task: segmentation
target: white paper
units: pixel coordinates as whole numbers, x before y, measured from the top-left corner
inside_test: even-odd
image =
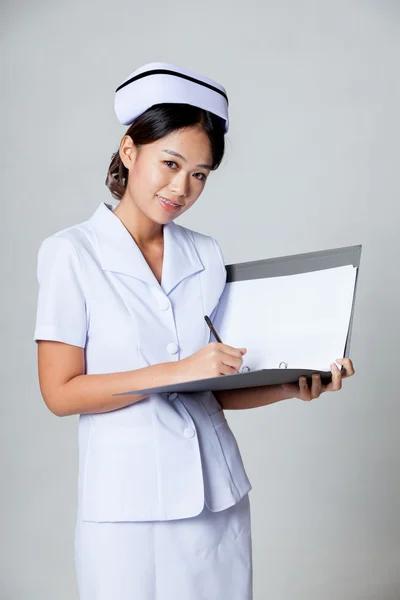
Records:
[[[261,369],[284,368],[284,363],[290,368],[302,368],[329,371],[330,365],[335,359],[343,357],[349,326],[357,269],[351,265],[288,276],[265,278],[227,283],[220,304],[215,322],[215,327],[224,343],[236,347],[246,347],[248,351],[244,358],[244,364],[252,370]]]

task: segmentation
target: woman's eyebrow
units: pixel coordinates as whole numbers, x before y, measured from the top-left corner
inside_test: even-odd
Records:
[[[165,149],[162,150],[162,151],[174,156],[180,158],[185,162],[186,162],[186,158],[179,154],[171,150]],[[212,169],[212,165],[204,164],[199,164],[195,166],[198,167],[203,168],[211,170]]]

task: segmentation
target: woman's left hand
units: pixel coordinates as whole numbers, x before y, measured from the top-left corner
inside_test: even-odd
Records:
[[[341,389],[343,379],[353,376],[355,372],[352,361],[348,358],[342,358],[335,361],[343,367],[342,372],[334,362],[331,366],[332,378],[331,383],[323,385],[319,374],[312,374],[312,384],[310,389],[308,386],[306,377],[300,377],[298,384],[282,384],[283,390],[288,393],[288,396],[292,398],[296,397],[304,401],[309,401],[319,397],[323,393],[329,391],[337,391]]]

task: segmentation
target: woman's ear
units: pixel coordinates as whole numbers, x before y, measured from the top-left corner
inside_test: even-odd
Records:
[[[122,140],[120,146],[119,152],[121,160],[124,166],[129,170],[132,168],[136,160],[138,150],[134,143],[132,139],[129,135],[125,135]]]

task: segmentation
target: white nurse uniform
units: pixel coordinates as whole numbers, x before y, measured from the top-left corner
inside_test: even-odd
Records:
[[[81,415],[79,422],[79,463],[78,514],[76,532],[76,563],[81,600],[252,600],[250,516],[248,494],[251,487],[244,468],[236,441],[219,403],[211,392],[191,394],[155,394],[124,408],[106,413]],[[225,284],[226,273],[220,248],[214,239],[172,223],[164,226],[164,257],[161,286],[157,281],[137,245],[110,206],[101,203],[91,219],[52,235],[41,244],[38,257],[39,291],[35,340],[54,340],[85,348],[86,374],[121,372],[185,358],[209,343],[209,333],[203,315],[214,315]]]

